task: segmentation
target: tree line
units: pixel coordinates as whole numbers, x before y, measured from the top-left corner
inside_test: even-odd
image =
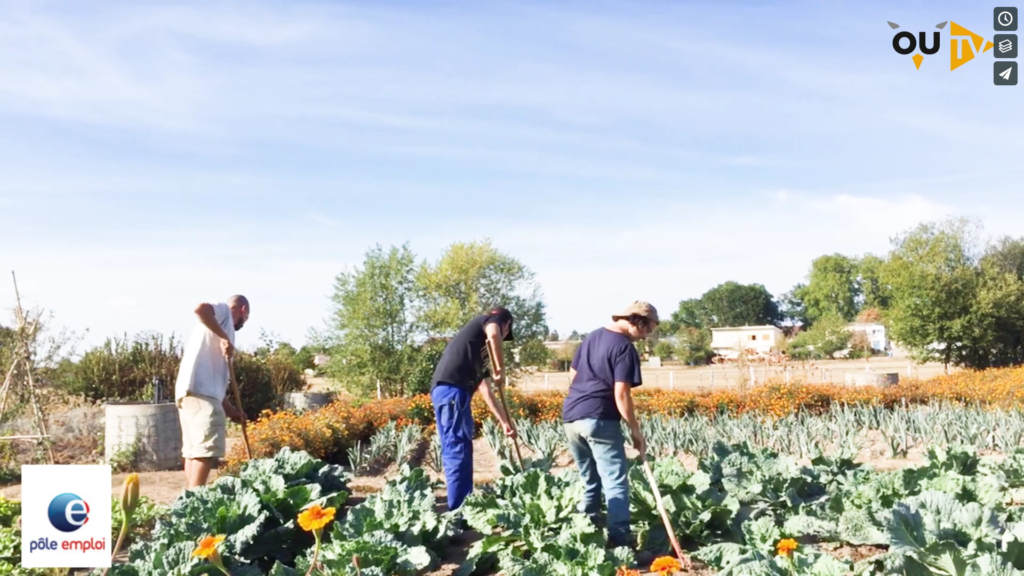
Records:
[[[840,350],[868,353],[871,346],[846,329],[848,322],[858,320],[884,323],[891,338],[920,361],[935,360],[972,369],[1024,364],[1024,237],[982,241],[982,226],[964,218],[922,224],[892,238],[890,251],[883,255],[824,255],[813,260],[805,280],[776,297],[761,284],[720,283],[698,297],[681,300],[652,341],[638,344],[648,352],[694,364],[709,362],[712,327],[773,324],[791,335],[790,355],[831,355]],[[408,245],[369,248],[361,265],[336,275],[332,298],[333,306],[325,329],[313,331],[309,343],[297,351],[285,343],[266,341],[254,357],[274,358],[298,371],[313,367],[313,356],[323,353],[330,357],[329,365],[316,368],[357,394],[396,396],[426,391],[446,341],[474,315],[503,304],[515,315],[516,343],[511,368],[568,364],[574,348],[587,335],[572,331],[569,346],[551,353],[543,341],[560,339],[548,329],[542,294],[534,274],[525,264],[485,242],[454,242],[434,261],[417,258]],[[138,356],[144,336],[111,348],[111,343],[90,351],[77,364],[50,352],[41,364],[51,369],[45,379],[90,396],[108,395],[109,374],[86,368],[136,362],[99,363],[95,358],[122,357],[109,350],[125,350],[125,358]],[[9,365],[14,332],[0,325],[0,366]],[[143,354],[147,366],[161,354]],[[131,389],[143,393],[143,383]]]
[[[774,325],[795,336],[788,346],[795,355],[829,356],[845,348],[868,354],[871,345],[846,329],[848,323],[857,320],[884,324],[890,338],[908,350],[917,361],[940,361],[946,364],[980,369],[1024,363],[1024,238],[1003,237],[993,242],[983,242],[981,225],[962,217],[922,224],[891,239],[891,250],[885,255],[850,256],[839,254],[824,255],[814,260],[805,281],[776,298],[761,284],[722,283],[697,298],[683,300],[661,328],[661,336],[672,336],[673,344],[662,342],[660,351],[692,364],[710,360],[710,329],[723,326]]]

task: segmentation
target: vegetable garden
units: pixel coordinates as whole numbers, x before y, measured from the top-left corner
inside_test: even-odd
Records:
[[[702,574],[789,574],[1024,575],[1024,414],[1016,396],[1024,371],[1017,369],[962,374],[883,389],[775,385],[720,395],[649,394],[638,402],[650,460],[674,530]],[[479,433],[501,462],[499,478],[477,488],[458,512],[445,511],[442,484],[435,480],[441,464],[428,406],[415,399],[375,401],[358,406],[343,402],[301,415],[284,413],[267,415],[253,426],[254,449],[265,456],[249,462],[231,461],[231,473],[180,497],[161,517],[149,537],[134,539],[126,561],[109,570],[115,576],[230,574],[236,576],[326,574],[373,576],[425,574],[458,557],[456,574],[559,575],[629,575],[649,572],[675,573],[671,560],[640,566],[630,549],[608,549],[604,533],[576,510],[583,490],[567,453],[560,422],[549,417],[557,397],[517,397],[520,437],[528,455],[524,470],[515,468],[504,436],[490,420],[482,420]],[[667,536],[640,465],[630,470],[632,523],[640,549],[655,556],[671,554]],[[380,491],[359,499],[350,493],[352,477],[385,471],[388,479]]]

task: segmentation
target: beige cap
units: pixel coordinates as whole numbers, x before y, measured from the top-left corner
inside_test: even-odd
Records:
[[[626,318],[632,315],[638,315],[646,318],[652,321],[656,324],[660,324],[657,312],[654,306],[647,302],[641,301],[634,301],[621,312],[612,316],[612,319],[616,321],[623,318]]]

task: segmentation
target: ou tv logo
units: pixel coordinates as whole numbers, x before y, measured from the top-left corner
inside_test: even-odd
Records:
[[[77,495],[69,493],[63,493],[54,498],[51,502],[48,509],[48,517],[51,524],[57,529],[63,532],[74,532],[83,526],[88,522],[90,509],[88,504]]]
[[[974,58],[976,54],[980,54],[989,50],[993,47],[993,43],[977,34],[954,22],[946,22],[938,23],[935,28],[939,30],[944,29],[947,23],[951,23],[950,71],[954,70]],[[892,44],[895,51],[902,55],[914,54],[920,47],[920,53],[916,53],[912,58],[918,70],[924,58],[922,54],[931,55],[935,54],[940,50],[941,40],[940,32],[934,30],[932,46],[927,45],[927,32],[919,32],[917,36],[908,31],[900,31],[893,37]],[[898,29],[899,25],[890,21],[889,26],[893,29]]]

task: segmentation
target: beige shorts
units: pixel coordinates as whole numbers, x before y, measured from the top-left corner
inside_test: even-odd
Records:
[[[226,416],[221,403],[210,397],[198,395],[189,395],[179,399],[177,403],[182,433],[182,455],[184,459],[223,458],[226,450]]]

